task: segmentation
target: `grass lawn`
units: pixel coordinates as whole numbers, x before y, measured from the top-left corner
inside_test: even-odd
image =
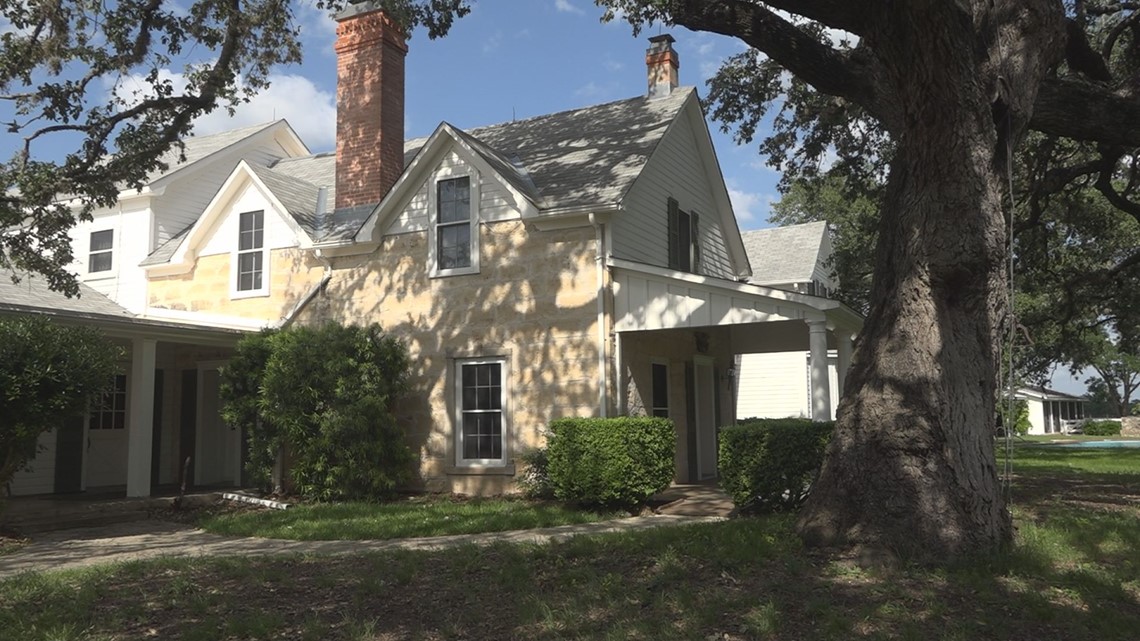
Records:
[[[419,497],[388,503],[338,503],[297,505],[286,510],[246,509],[206,515],[197,524],[207,531],[218,534],[299,540],[373,540],[491,532],[585,523],[628,516],[628,512],[572,509],[557,503],[495,498],[458,500],[448,497]]]
[[[345,557],[314,557],[182,559],[129,563],[64,573],[30,574],[0,582],[0,638],[39,639],[342,639],[375,641],[465,639],[680,639],[734,641],[757,639],[961,639],[1131,641],[1140,629],[1140,461],[1127,455],[1124,463],[1075,455],[1073,466],[1037,448],[1017,448],[1019,466],[1013,492],[1018,541],[1012,550],[943,569],[906,568],[883,573],[862,570],[850,561],[802,549],[793,533],[791,517],[769,517],[576,539],[547,546],[468,547],[438,552],[397,552]]]

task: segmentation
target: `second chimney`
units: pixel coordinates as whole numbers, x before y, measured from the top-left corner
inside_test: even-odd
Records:
[[[647,51],[646,58],[648,81],[648,95],[650,99],[661,98],[670,95],[679,85],[679,56],[672,46],[675,40],[670,34],[663,34],[649,38],[651,45]]]
[[[404,167],[404,95],[406,43],[403,32],[379,7],[379,2],[367,1],[349,4],[336,17],[338,23],[335,50],[337,54],[337,126],[335,208],[343,208],[374,204],[380,201],[400,176]]]

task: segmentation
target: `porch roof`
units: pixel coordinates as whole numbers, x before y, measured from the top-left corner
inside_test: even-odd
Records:
[[[808,321],[825,321],[833,331],[855,334],[862,328],[863,317],[839,301],[711,277],[670,270],[612,257],[608,262],[614,273],[614,330],[619,332],[737,325],[795,320]]]

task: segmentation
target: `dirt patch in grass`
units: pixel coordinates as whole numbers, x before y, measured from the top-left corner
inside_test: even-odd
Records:
[[[15,552],[27,545],[31,540],[16,533],[0,528],[0,556]]]

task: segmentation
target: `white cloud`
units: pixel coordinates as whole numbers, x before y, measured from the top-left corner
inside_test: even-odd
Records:
[[[584,12],[581,8],[577,7],[568,0],[555,0],[555,7],[557,11],[565,13],[583,14]]]
[[[501,46],[503,38],[503,34],[501,30],[499,30],[490,35],[483,41],[482,48],[483,53],[486,54],[490,53],[496,50]]]
[[[195,120],[194,135],[205,135],[285,118],[301,138],[313,151],[329,150],[335,146],[336,106],[335,94],[321,89],[306,77],[292,74],[275,74],[270,76],[270,86],[251,98],[249,102],[237,105],[232,116],[223,106]],[[131,94],[147,89],[148,85],[138,76],[127,76],[112,91],[130,101]],[[185,82],[181,74],[163,70],[160,78],[170,81],[176,91],[184,90]]]
[[[750,192],[738,188],[731,179],[728,183],[728,190],[733,209],[739,223],[743,227],[748,227],[767,220],[768,212],[773,201],[773,197],[758,193]]]

